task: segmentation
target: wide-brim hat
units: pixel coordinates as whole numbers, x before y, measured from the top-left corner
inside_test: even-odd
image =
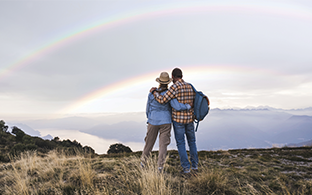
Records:
[[[156,79],[157,82],[161,84],[169,84],[172,80],[172,78],[170,78],[168,73],[166,72],[161,72],[160,76],[157,78]]]

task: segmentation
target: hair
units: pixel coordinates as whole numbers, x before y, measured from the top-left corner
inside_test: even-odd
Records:
[[[182,78],[182,73],[181,69],[177,68],[176,68],[172,70],[172,76],[178,78]]]
[[[168,84],[160,84],[158,90],[156,90],[160,93],[164,91],[168,90]]]

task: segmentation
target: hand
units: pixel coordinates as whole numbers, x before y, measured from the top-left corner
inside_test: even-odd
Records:
[[[191,103],[188,104],[193,108],[194,104],[192,101]]]
[[[150,90],[151,93],[152,91],[158,89],[156,87],[152,87]]]

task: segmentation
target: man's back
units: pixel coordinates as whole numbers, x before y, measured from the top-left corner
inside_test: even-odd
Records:
[[[192,105],[195,98],[195,93],[190,85],[182,80],[183,79],[181,79],[174,83],[172,87],[175,88],[174,84],[175,86],[176,84],[177,92],[178,92],[176,96],[177,100],[181,103],[186,103]],[[172,110],[172,120],[176,121],[177,122],[185,124],[186,123],[190,123],[194,121],[194,112],[193,108],[189,110],[180,111]]]
[[[190,85],[182,80],[183,79],[178,79],[169,89],[164,95],[160,95],[159,93],[155,93],[154,95],[156,100],[160,103],[165,103],[175,98],[181,103],[186,103],[192,105],[195,98],[195,93]],[[172,112],[172,120],[182,124],[190,123],[194,121],[194,112],[193,108],[189,110],[179,111],[173,109]]]

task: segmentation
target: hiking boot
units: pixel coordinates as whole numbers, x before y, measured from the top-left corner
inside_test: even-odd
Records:
[[[160,174],[164,172],[163,169],[163,167],[158,167],[158,173],[160,173]]]
[[[198,168],[191,168],[191,172],[193,172],[198,173]]]
[[[186,173],[182,171],[181,174],[182,177],[187,179],[191,177],[192,176],[191,172]]]
[[[183,170],[179,173],[183,176],[181,177],[188,178],[192,175],[191,174],[190,170],[186,169]]]
[[[145,165],[141,162],[140,161],[140,166],[141,168],[145,168]]]

